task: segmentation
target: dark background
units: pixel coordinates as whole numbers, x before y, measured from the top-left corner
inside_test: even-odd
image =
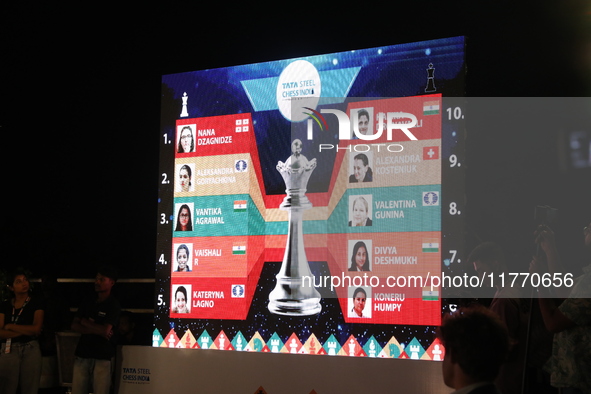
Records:
[[[467,96],[538,96],[542,97],[587,96],[591,93],[591,8],[586,1],[553,1],[420,1],[413,7],[393,3],[349,5],[343,2],[329,6],[291,2],[264,7],[242,2],[240,8],[218,3],[208,6],[146,5],[141,8],[113,8],[99,5],[74,8],[53,4],[39,6],[3,4],[0,10],[0,130],[2,134],[2,201],[3,270],[20,264],[29,267],[35,276],[49,271],[60,277],[92,277],[97,263],[117,264],[123,278],[154,278],[157,218],[160,77],[165,74],[462,35],[467,36]],[[494,133],[480,133],[477,128],[468,131],[467,209],[468,215],[468,247],[481,240],[498,240],[515,260],[524,265],[532,250],[533,206],[546,203],[561,210],[556,228],[560,245],[572,267],[579,267],[583,228],[591,219],[591,174],[589,170],[561,170],[558,130],[498,130]]]

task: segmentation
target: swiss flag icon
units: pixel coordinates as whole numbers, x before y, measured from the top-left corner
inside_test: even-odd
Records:
[[[430,146],[426,147],[423,147],[423,160],[439,159],[439,147],[437,146]]]

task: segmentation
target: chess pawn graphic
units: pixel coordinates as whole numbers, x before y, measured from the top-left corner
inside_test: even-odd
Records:
[[[430,63],[427,70],[428,75],[428,79],[426,89],[425,87],[425,92],[435,92],[436,88],[434,82],[434,71],[435,69],[432,63]]]
[[[302,216],[304,210],[310,209],[312,205],[305,194],[309,179],[316,165],[316,159],[309,160],[301,154],[302,142],[296,138],[291,145],[292,154],[284,163],[279,161],[276,168],[282,176],[286,185],[286,196],[279,208],[288,212],[288,234],[284,256],[280,270],[276,277],[276,285],[274,289],[269,295],[269,302],[268,307],[269,311],[275,314],[294,316],[307,316],[319,313],[321,309],[320,301],[321,297],[319,292],[311,285],[303,287],[302,277],[312,278],[304,247]]]

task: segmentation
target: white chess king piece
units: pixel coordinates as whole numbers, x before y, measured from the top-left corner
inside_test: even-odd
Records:
[[[186,92],[184,92],[182,98],[182,110],[180,116],[181,117],[188,117],[189,115],[187,109],[187,105],[188,97]]]

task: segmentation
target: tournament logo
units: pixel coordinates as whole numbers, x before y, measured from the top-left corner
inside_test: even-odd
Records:
[[[278,108],[282,115],[288,120],[292,122],[299,122],[303,121],[308,117],[302,111],[303,108],[316,108],[320,98],[322,89],[320,75],[315,66],[311,63],[305,60],[296,60],[288,65],[282,72],[277,83],[276,97]]]

